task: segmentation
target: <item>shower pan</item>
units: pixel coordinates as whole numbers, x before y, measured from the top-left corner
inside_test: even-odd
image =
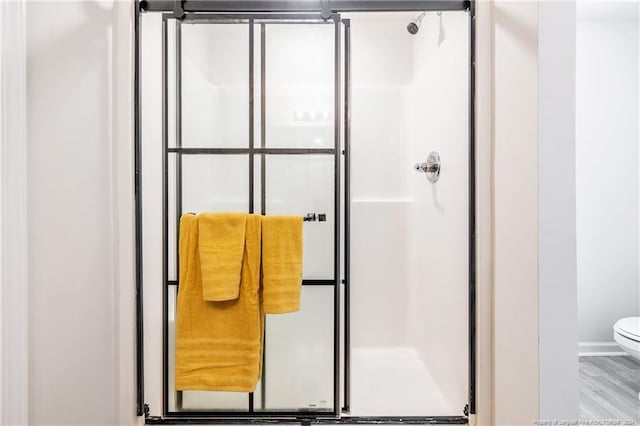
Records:
[[[274,422],[464,424],[475,414],[475,325],[474,72],[474,3],[469,1],[287,1],[149,0],[136,2],[135,134],[138,412],[148,424],[216,424]],[[266,317],[262,375],[254,393],[176,390],[173,377],[178,276],[178,223],[182,213],[207,211],[236,211],[261,214],[291,214],[304,216],[303,283],[300,312]]]

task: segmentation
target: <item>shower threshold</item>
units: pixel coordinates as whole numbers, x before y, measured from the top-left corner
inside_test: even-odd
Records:
[[[470,420],[465,416],[448,416],[390,417],[386,416],[378,417],[368,417],[345,416],[338,418],[281,418],[283,419],[265,417],[247,418],[209,418],[187,417],[171,418],[151,417],[145,418],[145,424],[174,425],[249,425],[294,424],[307,425],[318,424],[375,425],[379,424],[398,425],[419,425],[423,424],[430,425],[468,424]]]

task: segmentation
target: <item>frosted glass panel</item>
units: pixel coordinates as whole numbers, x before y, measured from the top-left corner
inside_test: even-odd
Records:
[[[260,147],[264,137],[266,148],[334,148],[334,57],[335,27],[333,23],[300,25],[270,23],[255,23],[252,44],[248,24],[191,23],[186,21],[171,28],[168,96],[169,146],[174,147],[181,140],[181,148],[249,148],[250,81],[249,44],[254,46],[254,80],[253,85],[254,147]],[[224,151],[203,150],[169,154],[168,174],[169,234],[169,279],[177,279],[176,202],[181,201],[182,213],[220,212],[225,211],[249,212],[249,199],[253,199],[255,213],[295,215],[315,214],[323,219],[304,223],[304,280],[334,280],[335,188],[334,155],[303,153],[283,155],[256,153],[250,150]],[[186,412],[239,413],[269,411],[331,412],[334,408],[334,286],[317,283],[303,286],[300,310],[296,313],[266,316],[263,374],[254,393],[251,408],[249,394],[245,392],[176,391],[174,375],[175,353],[176,287],[168,287],[168,394],[169,410]],[[249,157],[253,159],[253,193],[249,192]],[[173,60],[180,52],[181,76],[178,80]],[[181,159],[181,180],[176,177],[179,155]],[[181,122],[181,139],[174,138]],[[180,41],[179,50],[173,42],[174,34]],[[262,51],[263,33],[266,49]]]
[[[226,411],[248,411],[249,405],[248,393],[232,392],[220,392],[198,391],[182,391],[182,411],[196,411],[200,410],[213,411],[219,410]]]
[[[168,371],[169,389],[172,390],[168,393],[169,397],[169,406],[171,410],[175,410],[177,406],[178,395],[175,391],[175,359],[176,337],[176,317],[177,295],[177,286],[168,286],[164,288],[167,293],[168,305],[168,355]]]
[[[249,147],[249,26],[245,24],[182,24],[182,147]]]
[[[303,275],[304,279],[333,279],[334,245],[334,157],[330,155],[272,155],[266,157],[266,168],[265,173],[266,215],[305,215],[309,213],[322,214],[326,215],[326,221],[304,222],[304,244]]]
[[[176,194],[176,155],[171,153],[168,157],[167,167],[168,175],[168,190],[167,199],[168,209],[167,213],[168,227],[168,242],[167,240],[168,248],[168,280],[178,280],[177,261],[177,241]]]
[[[265,40],[266,44],[266,147],[313,148],[328,148],[334,145],[333,131],[334,87],[334,26],[329,24],[301,25],[273,25],[266,26]]]
[[[268,315],[265,329],[266,353],[264,368],[265,382],[265,409],[286,409],[331,410],[333,406],[333,286],[303,286],[301,298],[301,310],[295,313],[279,315]]]
[[[182,192],[183,212],[199,213],[204,212],[229,211],[248,212],[248,155],[184,155],[182,162],[183,177],[182,182]]]

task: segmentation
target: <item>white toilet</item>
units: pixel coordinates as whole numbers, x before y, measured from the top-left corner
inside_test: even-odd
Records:
[[[640,360],[640,317],[627,317],[629,318],[624,318],[617,321],[613,328],[614,332],[614,339],[622,349],[636,359]]]

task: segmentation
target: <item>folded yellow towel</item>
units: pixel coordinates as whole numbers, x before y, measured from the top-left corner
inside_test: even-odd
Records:
[[[300,306],[300,297],[302,278],[302,265],[303,243],[302,238],[303,220],[302,216],[265,216],[262,221],[262,256],[263,306],[265,313],[275,314],[299,311]]]
[[[199,215],[198,225],[199,231],[199,251],[201,263],[202,277],[203,299],[209,301],[218,301],[233,300],[237,298],[239,294],[245,244],[245,228],[248,214],[240,213],[205,213]]]
[[[246,215],[245,240],[242,258],[241,280],[238,297],[234,300],[212,302],[203,300],[203,286],[199,242],[199,216],[186,214],[181,217],[179,250],[180,262],[180,275],[177,310],[175,366],[175,382],[177,390],[208,390],[250,392],[255,390],[261,371],[264,318],[260,302],[261,216]]]

